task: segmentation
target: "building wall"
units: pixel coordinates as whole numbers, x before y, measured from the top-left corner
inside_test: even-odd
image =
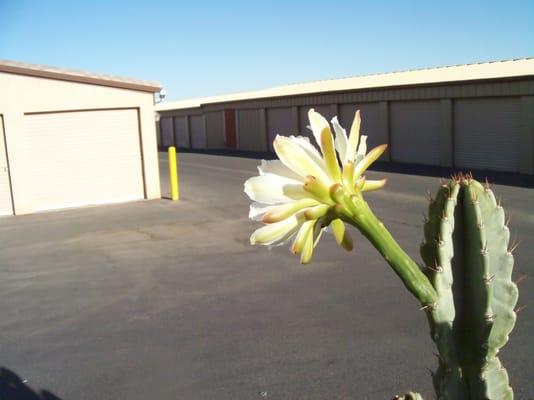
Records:
[[[440,152],[445,141],[447,139],[440,128],[440,104],[439,100],[425,100],[421,101],[403,101],[394,102],[390,103],[391,157],[392,161],[403,163],[412,163],[428,165],[442,165]]]
[[[215,111],[213,112],[208,112],[205,114],[206,120],[206,126],[207,148],[212,149],[225,149],[224,128],[224,111]]]
[[[461,99],[454,102],[454,128],[455,134],[454,152],[455,164],[463,168],[497,169],[503,171],[518,171],[521,167],[521,99],[516,97],[508,98],[493,98]]]
[[[207,143],[206,137],[205,122],[205,115],[193,115],[189,117],[189,122],[191,142],[191,148],[196,149],[206,149]]]
[[[77,111],[101,109],[111,109],[134,108],[138,110],[143,162],[143,171],[147,198],[160,198],[160,188],[156,133],[154,121],[153,93],[87,84],[40,78],[0,72],[0,112],[3,116],[6,144],[9,158],[13,197],[15,201],[15,213],[20,214],[32,212],[32,191],[31,158],[28,151],[29,147],[24,132],[24,115],[28,113],[36,113],[66,111]],[[80,156],[83,156],[83,149],[80,149]]]
[[[190,148],[191,144],[190,143],[188,122],[187,117],[184,116],[180,117],[174,117],[174,132],[175,146],[179,148]]]
[[[464,168],[480,168],[534,174],[534,80],[531,76],[519,79],[478,82],[462,82],[446,84],[382,88],[355,91],[235,101],[204,105],[199,108],[165,111],[160,112],[161,116],[212,112],[234,107],[238,116],[238,127],[239,149],[249,151],[272,151],[272,141],[277,133],[288,135],[296,132],[311,138],[311,133],[306,127],[308,123],[307,112],[312,107],[330,120],[336,114],[348,133],[356,110],[360,108],[362,116],[361,132],[368,135],[368,148],[384,143],[390,144],[388,150],[382,157],[382,161]],[[492,128],[487,131],[489,141],[484,141],[482,146],[475,147],[467,145],[470,141],[480,143],[480,132],[487,126]],[[503,157],[495,154],[495,148],[499,147],[507,153],[499,163],[487,162],[493,157]],[[470,113],[484,116],[468,123]],[[502,115],[512,116],[513,122]],[[502,105],[501,112],[495,112]]]
[[[165,148],[176,145],[175,144],[174,130],[173,123],[173,117],[164,117],[160,119],[160,132],[161,138],[160,145]]]
[[[11,192],[11,187],[9,173],[9,166],[7,154],[6,152],[4,131],[3,124],[3,117],[0,113],[0,215],[10,215],[13,213]]]
[[[286,136],[293,135],[298,135],[299,133],[297,114],[299,110],[295,107],[280,107],[278,108],[270,108],[266,110],[267,118],[267,129],[268,135],[267,142],[269,151],[273,152],[273,142],[277,134],[278,135]]]
[[[243,151],[264,152],[267,150],[266,142],[265,121],[264,115],[265,113],[263,109],[253,109],[251,110],[246,109],[237,111],[237,123],[238,145],[238,149]]]

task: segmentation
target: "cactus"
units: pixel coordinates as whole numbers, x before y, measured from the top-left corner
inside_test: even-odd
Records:
[[[421,254],[425,265],[423,278],[418,274],[419,270],[393,239],[382,223],[374,215],[361,196],[356,193],[348,196],[341,187],[332,186],[331,195],[340,207],[337,211],[342,219],[358,228],[370,241],[397,273],[409,291],[418,298],[427,314],[432,338],[438,349],[439,366],[433,377],[435,391],[439,400],[504,400],[513,399],[513,392],[508,382],[508,376],[497,355],[507,341],[516,319],[514,310],[518,297],[517,287],[511,279],[513,260],[512,252],[508,248],[510,235],[506,223],[503,209],[497,202],[488,184],[484,186],[469,176],[459,175],[440,187],[435,199],[431,199],[421,247]],[[410,393],[403,398],[420,398],[418,394]]]
[[[383,188],[387,180],[367,181],[363,173],[385,150],[385,144],[367,152],[366,136],[359,136],[360,115],[357,111],[348,136],[335,117],[332,122],[336,135],[334,139],[327,121],[312,109],[309,114],[311,128],[321,153],[304,138],[276,136],[274,147],[280,160],[263,161],[259,168],[260,175],[245,181],[245,191],[254,202],[250,208],[250,218],[266,224],[251,235],[251,243],[272,246],[294,239],[291,249],[296,254],[301,253],[301,263],[308,263],[323,232],[328,225],[338,244],[349,252],[354,247],[344,224],[353,225],[370,241],[396,273],[410,292],[418,299],[427,315],[432,338],[438,349],[438,367],[432,378],[438,400],[513,400],[513,392],[508,381],[508,376],[497,355],[507,341],[516,319],[514,310],[518,296],[517,286],[511,280],[513,264],[513,249],[509,250],[509,233],[502,208],[488,185],[482,185],[469,175],[454,176],[449,183],[441,185],[435,199],[431,199],[421,249],[423,269],[404,252],[380,220],[376,217],[363,197],[364,192]],[[411,392],[397,399],[422,400],[419,394]]]
[[[440,188],[435,199],[429,205],[428,218],[424,227],[424,241],[421,247],[421,254],[426,266],[426,272],[438,294],[438,301],[427,312],[432,337],[438,348],[439,366],[433,377],[435,390],[439,399],[513,399],[513,393],[508,381],[508,375],[497,356],[498,352],[507,341],[516,319],[514,308],[517,302],[518,290],[511,278],[513,263],[513,254],[508,250],[509,231],[506,225],[503,208],[498,204],[488,184],[484,186],[469,176],[457,176]]]

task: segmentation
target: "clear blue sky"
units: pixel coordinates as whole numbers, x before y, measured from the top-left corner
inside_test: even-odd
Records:
[[[109,1],[89,0],[52,1],[0,0],[0,58],[85,70],[159,81],[166,87],[169,100],[213,95],[264,88],[283,84],[427,67],[534,56],[534,1],[315,1],[268,0],[231,1]]]

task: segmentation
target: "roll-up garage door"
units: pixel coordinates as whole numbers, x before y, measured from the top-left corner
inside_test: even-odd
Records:
[[[190,143],[188,131],[186,124],[187,122],[186,117],[175,117],[174,122],[175,131],[176,135],[177,145],[180,148],[190,148]]]
[[[172,117],[163,117],[160,119],[161,139],[161,145],[165,147],[171,146],[175,145],[174,141],[174,137]]]
[[[273,142],[277,134],[278,135],[287,136],[294,135],[298,137],[296,116],[293,112],[292,108],[289,107],[285,108],[271,108],[267,109],[267,119],[268,141],[268,145],[269,151],[274,151],[273,146]]]
[[[110,110],[33,114],[24,116],[24,129],[31,158],[32,196],[35,211],[136,200],[144,198],[144,190],[137,109],[124,109],[122,110]]]
[[[190,117],[191,142],[191,147],[194,149],[206,149],[206,136],[203,116],[199,115],[191,116]]]
[[[11,191],[9,175],[9,170],[5,142],[5,137],[3,123],[3,118],[0,114],[0,215],[10,215],[13,213]]]
[[[206,130],[206,138],[207,142],[206,147],[210,149],[224,149],[225,145],[225,130],[224,111],[218,111],[214,112],[205,112]]]
[[[487,98],[485,99],[463,99],[454,101],[454,134],[455,152],[454,157],[456,166],[466,168],[519,172],[520,157],[520,110],[521,104],[519,98]]]
[[[440,101],[408,101],[404,102],[391,102],[390,107],[391,151],[392,161],[396,162],[422,164],[429,165],[440,165],[442,145],[447,138],[442,137],[440,105]]]
[[[266,151],[265,144],[266,139],[265,136],[265,132],[261,130],[260,110],[256,109],[243,109],[237,111],[238,138],[238,145],[240,150],[261,152]]]

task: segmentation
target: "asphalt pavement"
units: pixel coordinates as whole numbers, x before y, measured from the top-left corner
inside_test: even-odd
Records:
[[[322,238],[311,264],[303,267],[286,247],[251,247],[247,239],[257,225],[247,218],[249,201],[242,189],[245,179],[255,174],[257,159],[188,153],[179,155],[180,201],[156,200],[4,218],[0,219],[0,372],[0,400],[242,399],[390,399],[397,393],[416,390],[433,399],[430,372],[437,364],[424,313],[371,245],[354,231],[355,250],[349,254],[338,248],[331,237]],[[534,272],[534,189],[500,185],[494,187],[511,217],[512,236],[522,242],[516,253],[515,279],[525,275],[520,285],[520,305],[524,305],[508,345],[500,352],[518,399],[534,399],[534,295],[532,279]],[[406,250],[417,260],[427,191],[435,192],[440,182],[438,178],[385,172],[370,172],[371,177],[389,177],[387,189],[367,195],[370,205]],[[159,158],[164,196],[168,196],[166,156],[162,153]]]

